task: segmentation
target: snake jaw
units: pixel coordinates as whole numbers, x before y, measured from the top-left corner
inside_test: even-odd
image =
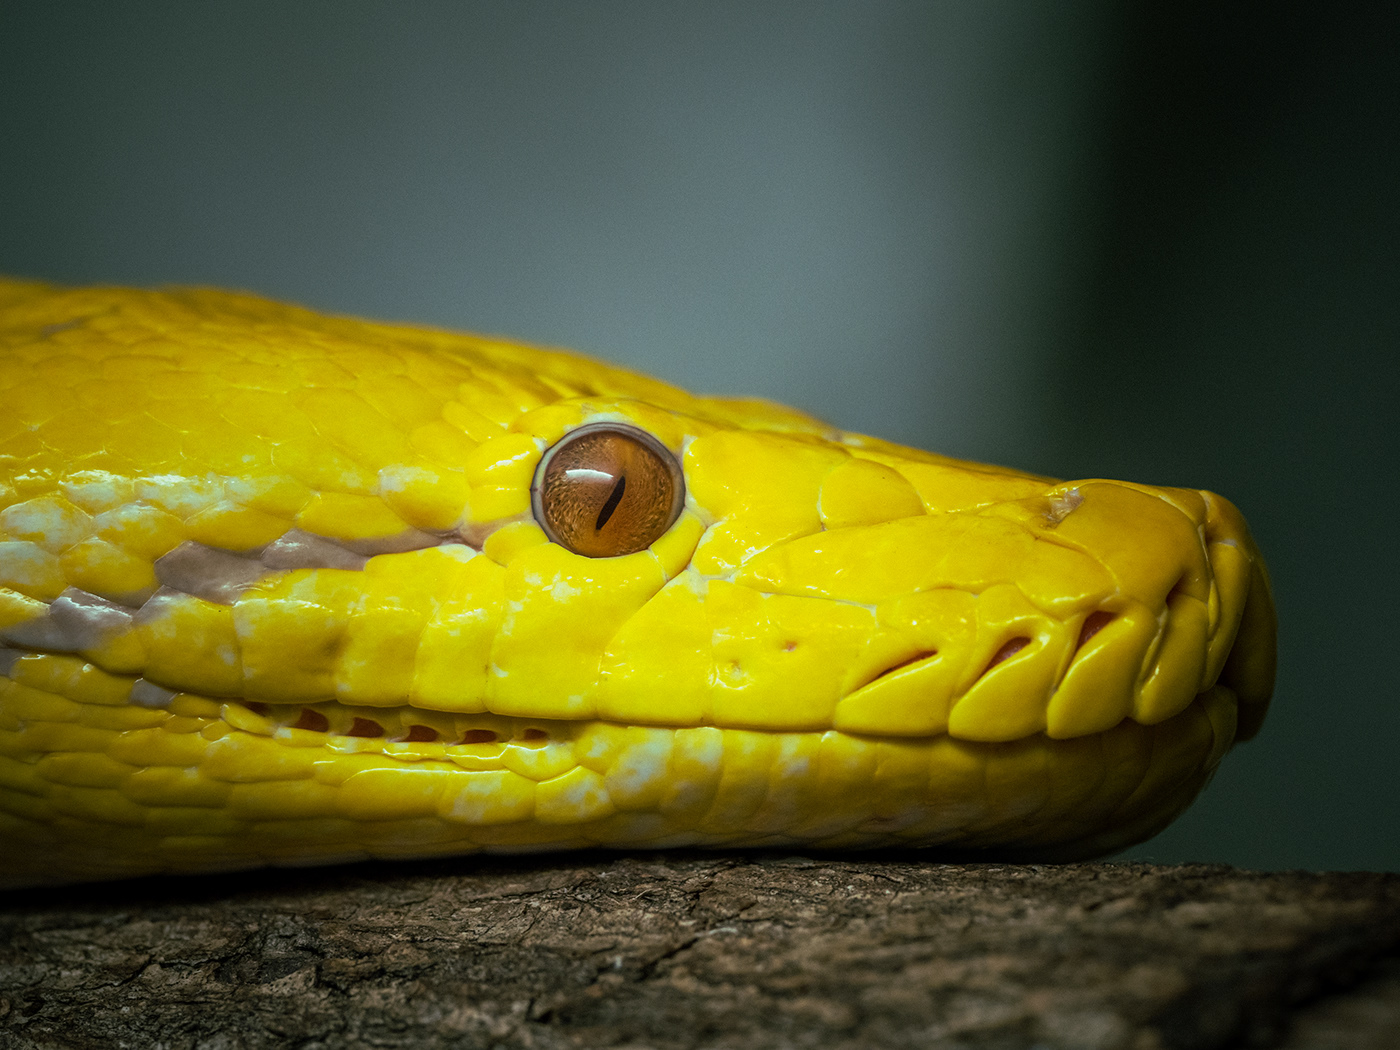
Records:
[[[1272,688],[1275,627],[1266,571],[1236,509],[1214,494],[1090,479],[1064,483],[845,434],[781,405],[703,398],[571,355],[447,333],[365,324],[216,292],[145,293],[0,285],[7,356],[0,396],[0,831],[25,848],[0,861],[0,883],[434,852],[611,844],[951,845],[1049,858],[1094,855],[1151,834],[1193,798],[1231,743],[1256,731]],[[544,453],[573,431],[605,423],[643,430],[680,462],[685,507],[651,547],[620,557],[587,558],[553,543],[532,515],[530,488]]]

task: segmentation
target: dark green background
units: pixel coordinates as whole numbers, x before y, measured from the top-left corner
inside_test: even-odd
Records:
[[[964,3],[40,3],[0,3],[0,270],[65,282],[206,283],[244,287],[328,309],[494,331],[586,349],[701,391],[761,394],[801,406],[850,429],[1066,477],[1112,476],[1219,490],[1243,507],[1272,566],[1283,630],[1279,691],[1262,737],[1232,755],[1200,802],[1170,830],[1131,856],[1273,867],[1400,868],[1400,792],[1393,764],[1400,728],[1395,672],[1397,331],[1400,320],[1399,20],[1391,5],[1320,5],[1313,15],[1190,4]]]

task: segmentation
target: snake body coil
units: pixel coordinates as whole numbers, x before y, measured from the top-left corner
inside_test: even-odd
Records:
[[[1216,494],[1097,480],[1062,482],[954,460],[839,431],[771,403],[702,398],[578,356],[476,337],[340,319],[227,292],[76,289],[0,281],[0,886],[438,853],[605,846],[758,845],[936,845],[1047,859],[1099,855],[1151,836],[1191,802],[1231,744],[1257,730],[1273,685],[1274,620],[1266,573],[1239,513]]]

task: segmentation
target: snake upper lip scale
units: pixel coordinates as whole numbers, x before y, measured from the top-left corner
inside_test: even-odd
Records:
[[[1063,482],[930,454],[839,430],[767,401],[702,398],[577,355],[467,335],[326,316],[246,295],[206,290],[73,289],[0,280],[0,842],[0,886],[401,856],[602,846],[937,846],[1001,857],[1055,860],[1103,855],[1153,835],[1192,801],[1231,745],[1258,730],[1273,686],[1275,622],[1266,571],[1239,512],[1214,493],[1098,480]]]

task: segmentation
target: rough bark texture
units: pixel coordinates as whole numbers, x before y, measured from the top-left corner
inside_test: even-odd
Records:
[[[1400,1047],[1400,875],[1257,873],[1220,867],[1099,864],[1056,866],[947,865],[914,858],[731,855],[584,856],[421,863],[115,884],[13,894],[0,905],[0,1046],[21,1048],[504,1047],[717,1047],[1200,1048],[1262,1046]]]

